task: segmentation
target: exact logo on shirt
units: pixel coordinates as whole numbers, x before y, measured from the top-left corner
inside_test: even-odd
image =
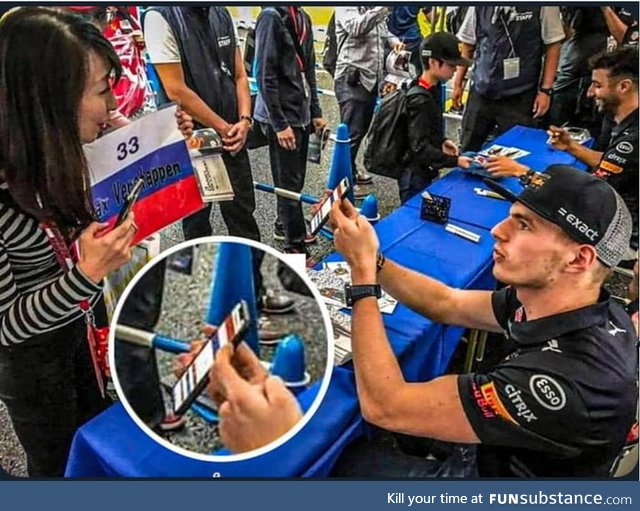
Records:
[[[566,394],[558,382],[554,379],[545,375],[538,374],[531,377],[529,383],[530,390],[534,398],[544,407],[550,410],[557,411],[562,409],[566,404]]]

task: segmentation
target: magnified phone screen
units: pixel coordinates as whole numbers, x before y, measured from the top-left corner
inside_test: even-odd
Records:
[[[231,343],[235,346],[242,340],[248,328],[250,315],[246,301],[241,301],[235,306],[216,331],[203,346],[172,389],[175,414],[182,414],[186,412],[193,402],[204,389],[209,381],[209,372],[214,362],[216,352],[224,345]]]

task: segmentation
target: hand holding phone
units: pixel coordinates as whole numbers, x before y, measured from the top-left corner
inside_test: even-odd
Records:
[[[193,359],[180,378],[172,388],[172,393],[175,413],[179,415],[185,413],[197,397],[209,383],[209,372],[214,363],[216,352],[223,346],[230,343],[235,346],[242,340],[249,326],[250,317],[247,303],[241,300],[232,310],[215,332],[208,340]]]
[[[327,196],[318,208],[316,213],[312,218],[310,224],[310,231],[312,235],[317,234],[327,221],[328,221],[333,202],[342,199],[347,193],[349,189],[349,182],[347,178],[344,178],[334,190],[331,195]]]

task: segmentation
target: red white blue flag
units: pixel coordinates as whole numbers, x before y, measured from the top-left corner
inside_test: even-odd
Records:
[[[141,240],[200,209],[204,206],[193,170],[188,148],[181,133],[177,128],[174,105],[145,116],[124,127],[114,130],[92,143],[84,146],[92,176],[92,191],[94,207],[101,221],[114,223],[137,179],[142,178],[142,190],[133,208],[138,229],[134,243]]]

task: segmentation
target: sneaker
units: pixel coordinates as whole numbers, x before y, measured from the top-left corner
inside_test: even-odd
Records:
[[[370,184],[373,182],[373,176],[365,171],[363,170],[359,170],[356,174],[356,183],[359,184],[363,185]]]
[[[186,419],[184,416],[180,416],[172,414],[166,414],[162,422],[158,425],[158,429],[162,432],[167,432],[176,431],[183,428],[186,424]]]
[[[361,185],[356,184],[353,188],[353,193],[354,199],[362,199],[366,197],[367,193],[362,187]]]
[[[282,227],[274,226],[274,232],[273,239],[276,241],[285,242],[286,240],[284,229]],[[306,244],[313,244],[317,242],[317,237],[308,233],[305,235],[304,242]]]
[[[272,314],[284,314],[290,312],[294,307],[294,300],[281,292],[277,292],[273,289],[269,289],[259,297],[260,308],[262,312]]]
[[[258,328],[259,340],[260,344],[267,345],[277,344],[289,331],[279,327],[267,317],[262,317],[259,319]]]

